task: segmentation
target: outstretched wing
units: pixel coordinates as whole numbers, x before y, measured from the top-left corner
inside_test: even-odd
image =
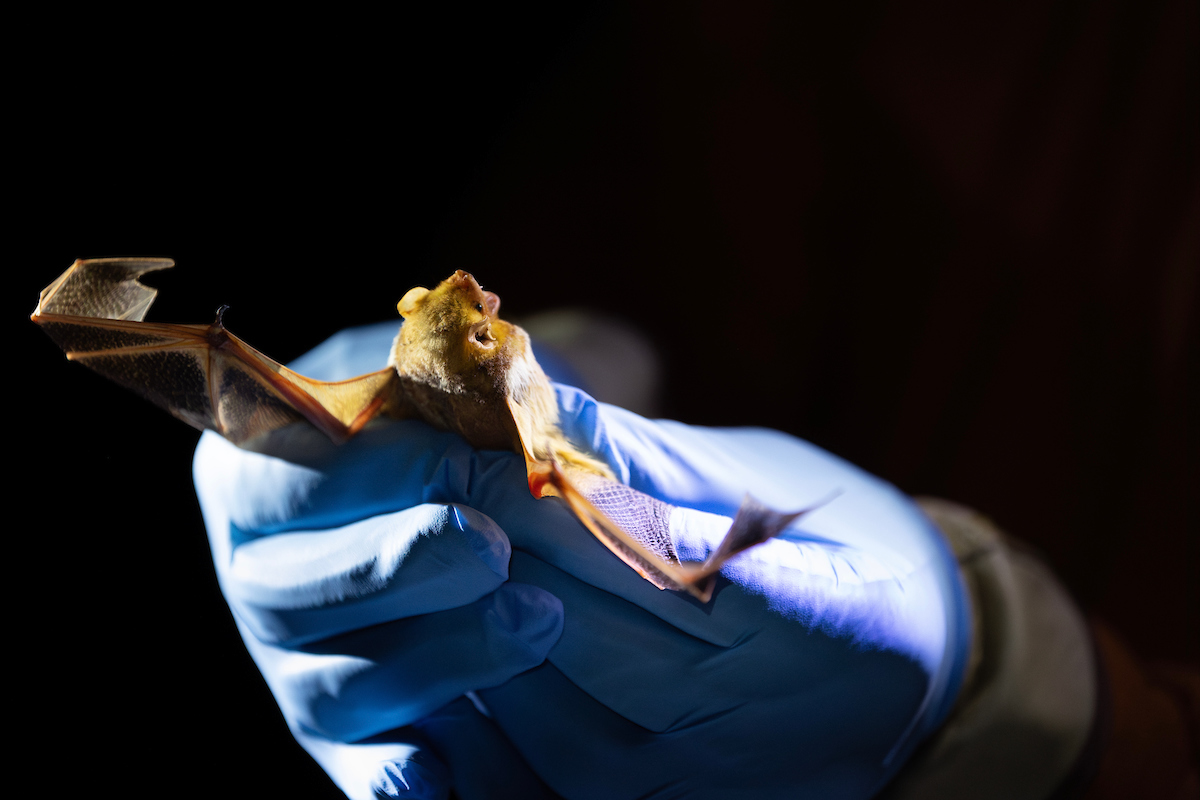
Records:
[[[302,419],[308,421],[338,442],[350,437],[393,400],[397,389],[396,371],[392,367],[341,382],[315,381],[291,371],[245,344],[223,328],[220,316],[210,325],[164,324],[142,322],[158,291],[138,282],[142,274],[171,267],[173,260],[150,258],[79,259],[41,294],[39,303],[31,318],[73,359],[137,393],[198,429],[213,429],[238,444]]]

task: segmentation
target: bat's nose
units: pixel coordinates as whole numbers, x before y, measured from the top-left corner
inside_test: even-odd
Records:
[[[451,279],[456,283],[478,289],[479,285],[472,275],[464,270],[457,269]]]

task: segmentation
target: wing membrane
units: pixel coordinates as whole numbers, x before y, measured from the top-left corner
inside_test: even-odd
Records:
[[[194,427],[214,429],[237,444],[300,420],[305,419],[339,442],[357,431],[392,400],[397,385],[395,369],[387,368],[345,381],[325,382],[305,378],[261,354],[224,329],[219,318],[211,325],[147,323],[142,321],[157,292],[137,281],[141,274],[173,266],[169,259],[99,259],[76,262],[44,291],[32,317],[69,357],[153,402]]]

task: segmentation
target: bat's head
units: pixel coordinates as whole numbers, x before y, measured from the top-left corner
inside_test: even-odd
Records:
[[[396,305],[396,309],[405,320],[419,313],[444,312],[454,308],[454,313],[464,318],[469,317],[471,312],[480,319],[496,319],[500,308],[500,300],[494,291],[485,291],[470,272],[456,270],[454,274],[437,285],[436,289],[417,287],[408,290]]]
[[[482,344],[494,340],[490,330],[491,323],[497,320],[501,300],[495,293],[484,291],[472,275],[462,270],[457,270],[452,276],[443,281],[433,290],[422,287],[416,287],[408,291],[397,305],[398,311],[405,320],[419,319],[418,324],[422,323],[441,330],[453,328],[464,330]]]
[[[396,306],[405,322],[397,339],[392,361],[403,372],[414,375],[440,373],[438,383],[442,377],[452,382],[466,380],[481,367],[495,379],[508,369],[514,359],[528,352],[527,338],[519,328],[498,318],[500,299],[495,293],[484,291],[470,273],[459,270],[431,290],[419,286],[407,292]]]
[[[497,449],[506,447],[542,458],[552,453],[564,461],[610,477],[608,467],[576,451],[559,432],[557,399],[555,391],[533,355],[528,335],[521,328],[498,318],[499,297],[483,290],[471,275],[460,270],[431,290],[418,287],[407,292],[397,306],[405,321],[395,341],[390,364],[395,367],[418,416],[438,428],[456,431],[475,447]]]

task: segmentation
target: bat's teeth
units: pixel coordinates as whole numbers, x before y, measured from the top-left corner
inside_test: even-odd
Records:
[[[496,339],[492,334],[490,328],[490,322],[485,321],[479,325],[473,327],[471,335],[474,340],[480,344],[489,346],[495,343]]]

